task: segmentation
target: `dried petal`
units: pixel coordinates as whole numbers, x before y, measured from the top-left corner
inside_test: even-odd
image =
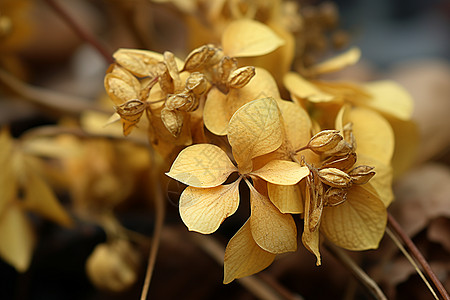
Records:
[[[349,188],[352,184],[352,178],[346,173],[338,169],[334,168],[326,168],[318,171],[318,174],[321,181],[326,184],[332,187],[341,188]]]
[[[296,214],[303,213],[303,207],[301,193],[300,189],[298,185],[278,185],[270,183],[267,183],[268,196],[272,203],[283,213],[294,213]]]
[[[247,84],[253,77],[255,74],[255,67],[249,66],[245,67],[243,67],[233,71],[230,75],[227,83],[228,87],[233,88],[241,88]]]
[[[140,84],[138,80],[130,73],[124,69],[119,67],[114,68],[112,73],[109,73],[105,76],[104,83],[106,91],[113,102],[117,105],[119,105],[129,100],[138,99],[139,95],[140,88]]]
[[[283,78],[283,82],[285,86],[289,91],[293,95],[302,99],[306,99],[314,103],[327,102],[333,101],[336,97],[332,95],[322,91],[313,84],[299,75],[299,74],[292,72],[288,72]]]
[[[314,74],[322,74],[334,72],[342,69],[347,66],[355,64],[359,59],[361,55],[360,49],[354,47],[341,54],[323,62],[313,66],[308,70]]]
[[[180,92],[183,88],[183,86],[180,78],[179,71],[174,54],[168,51],[164,51],[164,60],[171,78],[173,79],[174,91],[176,93]]]
[[[272,160],[261,168],[250,173],[259,177],[271,183],[281,185],[293,185],[297,183],[305,177],[310,173],[308,167],[304,166],[301,166],[297,163],[291,161],[279,160]]]

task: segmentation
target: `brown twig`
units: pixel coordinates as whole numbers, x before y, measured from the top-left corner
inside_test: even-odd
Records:
[[[105,59],[107,63],[111,64],[115,62],[110,52],[100,43],[96,37],[89,32],[83,28],[78,23],[57,1],[51,0],[45,0],[50,7],[63,19],[80,38],[88,43],[96,49],[101,56]]]
[[[434,273],[426,260],[420,252],[416,246],[394,218],[391,214],[388,213],[388,222],[389,226],[395,233],[403,242],[416,260],[422,267],[424,271],[433,283],[437,289],[441,297],[446,300],[450,300],[449,296],[442,284]]]
[[[382,300],[386,300],[387,298],[379,287],[372,278],[369,277],[354,261],[344,250],[330,243],[325,243],[326,248],[343,264],[347,267],[358,280],[359,282],[363,284],[375,299]]]

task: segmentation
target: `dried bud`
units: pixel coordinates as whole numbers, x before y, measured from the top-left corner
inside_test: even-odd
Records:
[[[182,93],[169,95],[165,103],[165,107],[169,110],[187,111],[191,111],[195,110],[198,106],[198,101],[191,92],[184,92]]]
[[[184,67],[183,67],[182,71],[186,71],[190,72],[195,71],[202,69],[205,65],[209,64],[209,60],[213,57],[216,52],[216,50],[206,45],[205,45],[193,50],[188,56],[185,61]]]
[[[139,254],[131,245],[128,241],[123,240],[119,240],[111,243],[100,244],[96,247],[87,260],[86,265],[87,274],[91,281],[98,287],[107,290],[117,292],[122,291],[132,286],[138,278],[138,272],[141,258]]]
[[[248,67],[243,67],[233,71],[230,75],[228,79],[227,84],[229,88],[234,88],[236,89],[244,87],[255,75],[255,67],[251,66],[246,66]]]
[[[339,143],[339,142],[343,140],[343,138],[339,133],[339,131],[335,130],[323,130],[318,133],[311,138],[307,146],[309,149],[317,153],[322,153],[332,151]]]
[[[204,74],[197,72],[195,72],[190,74],[190,75],[186,81],[186,89],[193,92],[195,95],[199,95],[203,94],[206,90],[208,85]]]
[[[353,183],[360,185],[367,183],[375,174],[375,171],[372,170],[375,168],[365,165],[360,165],[355,168],[348,173],[351,177],[353,181]]]
[[[134,100],[127,101],[127,102],[115,107],[117,114],[119,114],[121,118],[129,122],[133,123],[137,123],[142,115],[147,106],[147,104],[146,103],[136,99]]]
[[[324,196],[325,206],[330,206],[332,207],[341,204],[347,200],[347,190],[339,188],[335,188],[331,187],[326,192]]]
[[[332,187],[339,188],[349,188],[352,184],[352,178],[346,173],[336,168],[327,168],[319,170],[318,174],[321,181],[326,184]]]
[[[164,107],[161,111],[161,119],[163,123],[168,130],[174,137],[178,137],[181,131],[183,125],[184,117],[184,112],[182,112],[175,110],[170,110]]]
[[[357,156],[355,152],[351,152],[346,155],[342,156],[332,156],[327,159],[322,163],[321,168],[336,168],[345,171],[349,169],[356,163],[357,157]]]

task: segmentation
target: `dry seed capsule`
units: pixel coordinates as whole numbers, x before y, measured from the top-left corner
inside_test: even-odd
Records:
[[[339,143],[343,138],[339,133],[339,131],[335,130],[323,130],[318,133],[311,138],[307,146],[309,149],[317,153],[322,153],[333,150]]]
[[[206,45],[204,45],[200,47],[193,50],[188,56],[185,61],[184,67],[183,67],[182,71],[186,71],[190,72],[202,69],[205,65],[209,63],[209,60],[213,57],[216,52],[214,49]]]
[[[233,71],[230,75],[228,79],[227,84],[229,88],[234,88],[236,89],[241,88],[248,84],[251,79],[255,76],[255,67],[251,66],[246,66],[248,67],[243,67]]]
[[[127,101],[127,102],[115,107],[116,111],[120,116],[123,119],[133,123],[137,123],[142,115],[146,107],[146,103],[136,99],[134,100]]]
[[[332,156],[327,159],[322,163],[321,168],[337,168],[341,170],[345,171],[352,167],[356,162],[357,158],[357,156],[355,152],[351,152],[346,155],[342,156]]]
[[[352,184],[352,178],[346,173],[336,168],[327,168],[319,170],[318,174],[321,181],[326,184],[332,187],[339,188],[349,188]]]
[[[190,111],[194,110],[198,106],[198,102],[194,96],[190,91],[185,91],[181,93],[169,95],[165,103],[165,107],[169,110]]]
[[[332,207],[341,204],[347,200],[347,191],[346,189],[336,188],[330,187],[326,192],[324,196],[325,204],[323,205]]]
[[[181,131],[183,125],[184,117],[184,113],[179,111],[174,110],[170,110],[164,107],[161,111],[161,119],[163,123],[168,130],[174,137],[178,137]]]
[[[343,128],[343,132],[344,140],[348,143],[349,143],[353,151],[357,150],[356,149],[356,140],[353,134],[353,128],[352,130],[353,124],[351,123],[346,123]]]
[[[375,171],[372,170],[375,168],[365,165],[360,165],[355,168],[348,173],[351,177],[353,182],[354,183],[359,185],[367,183],[375,174]]]
[[[195,72],[190,74],[190,75],[186,81],[186,89],[191,91],[196,95],[200,95],[204,93],[206,91],[207,87],[207,82],[204,74],[197,72]]]
[[[237,69],[237,59],[235,58],[231,58],[227,56],[226,56],[221,59],[221,60],[218,67],[218,73],[219,77],[218,78],[221,83],[226,84],[231,73],[232,72]]]
[[[322,153],[323,155],[328,156],[343,156],[348,154],[354,152],[353,149],[349,143],[347,143],[343,138],[334,148],[328,151]]]

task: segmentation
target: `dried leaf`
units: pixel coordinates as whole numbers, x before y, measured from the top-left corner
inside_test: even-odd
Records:
[[[232,147],[234,157],[242,174],[248,173],[252,168],[252,159],[257,156],[260,156],[276,150],[281,144],[283,140],[282,129],[282,124],[280,120],[280,113],[276,101],[272,98],[265,98],[253,101],[241,107],[233,116],[230,121],[227,129],[229,142]]]
[[[252,235],[256,243],[263,249],[271,253],[278,254],[297,250],[297,231],[295,223],[291,215],[281,213],[272,203],[267,197],[262,195],[251,186],[250,187],[251,214],[250,219],[249,218]]]
[[[223,221],[229,216],[235,213],[239,205],[239,187],[240,179],[230,184],[209,188],[203,188],[187,187],[183,192],[180,198],[179,209],[181,218],[190,231],[194,231],[205,234],[209,234],[215,232]]]
[[[281,213],[287,213],[296,214],[303,213],[303,206],[301,194],[300,189],[298,185],[280,185],[269,183],[267,183],[268,196],[272,203],[279,209]]]
[[[279,160],[273,160],[265,164],[262,168],[253,171],[249,174],[255,175],[271,183],[279,185],[293,185],[297,183],[309,174],[309,169],[305,166],[301,166],[297,163],[291,161]]]
[[[0,221],[0,257],[13,266],[17,271],[22,272],[26,271],[28,268],[31,260],[35,242],[35,234],[29,221],[24,213],[17,204],[9,206],[2,214]]]
[[[224,284],[228,284],[235,279],[240,278],[254,274],[268,267],[273,261],[276,255],[262,249],[253,239],[249,221],[248,220],[230,240],[226,248],[224,260]]]
[[[359,61],[361,54],[361,52],[359,48],[354,47],[339,55],[320,63],[313,66],[308,70],[314,74],[322,74],[334,72],[342,69],[348,66],[353,65]]]
[[[377,248],[380,241],[384,234],[387,218],[386,208],[374,189],[370,187],[370,183],[362,186],[354,186],[347,192],[347,201],[340,205],[333,207],[325,207],[323,211],[321,230],[329,240],[340,247],[350,250],[364,250]]]
[[[186,148],[180,152],[178,156],[172,165],[170,171],[165,174],[172,178],[190,186],[202,188],[213,187],[220,185],[227,179],[229,175],[237,170],[224,151],[217,146],[210,144],[197,144]]]
[[[333,101],[336,97],[332,95],[322,91],[312,83],[308,81],[296,73],[290,72],[284,76],[283,81],[284,84],[291,94],[297,97],[302,99],[306,99],[314,103],[327,102]]]
[[[242,19],[231,22],[225,29],[222,36],[222,44],[224,53],[229,56],[236,57],[244,57],[264,55],[273,51],[284,44],[284,41],[275,34],[268,26],[256,21],[248,19]]]

